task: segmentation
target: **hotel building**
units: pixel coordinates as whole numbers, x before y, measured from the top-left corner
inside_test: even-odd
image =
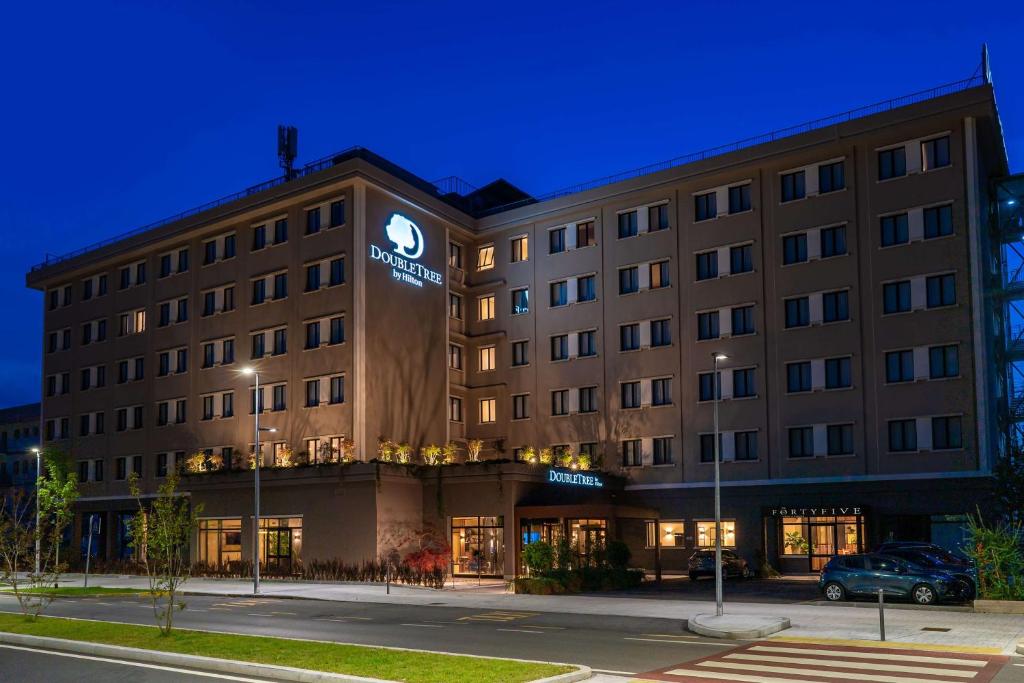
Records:
[[[611,537],[629,543],[636,566],[680,571],[694,548],[713,546],[714,354],[723,354],[718,382],[724,543],[755,563],[761,554],[784,572],[816,571],[832,554],[867,549],[886,538],[953,542],[966,513],[991,501],[993,461],[1004,448],[1005,377],[993,356],[1001,313],[989,290],[999,281],[999,245],[989,231],[991,184],[1008,170],[992,85],[980,77],[543,197],[533,197],[501,179],[477,190],[453,180],[432,184],[360,147],[199,209],[37,266],[26,280],[44,294],[42,429],[45,442],[72,452],[83,483],[80,513],[105,516],[98,548],[107,558],[126,554],[123,518],[137,509],[125,481],[135,471],[151,493],[170,469],[198,451],[207,453],[209,472],[185,476],[182,486],[203,511],[193,558],[220,565],[251,556],[254,381],[238,369],[252,365],[261,377],[261,438],[261,556],[271,570],[287,572],[309,559],[368,560],[429,531],[451,542],[455,573],[511,576],[523,542],[568,535],[582,555]],[[377,462],[379,438],[422,446],[457,442],[459,465],[411,467]],[[584,478],[571,469],[522,462],[531,447],[583,453],[594,469]],[[464,464],[467,440],[482,440],[481,463]]]

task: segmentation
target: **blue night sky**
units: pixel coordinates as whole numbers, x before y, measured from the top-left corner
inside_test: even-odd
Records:
[[[979,62],[980,45],[987,40],[1012,169],[1019,172],[1024,154],[1024,15],[1016,1],[923,2],[845,3],[665,2],[661,6],[630,3],[628,12],[606,2],[430,3],[251,2],[19,3],[4,9],[2,126],[6,159],[0,167],[0,222],[6,265],[0,275],[7,330],[0,352],[0,406],[38,400],[42,295],[24,288],[24,273],[36,262],[144,224],[277,175],[275,125],[287,122],[300,128],[300,164],[355,144],[368,147],[429,180],[455,174],[479,186],[500,175],[534,194],[971,76]]]

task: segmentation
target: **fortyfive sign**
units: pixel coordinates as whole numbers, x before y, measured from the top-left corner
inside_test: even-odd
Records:
[[[392,267],[392,278],[401,282],[419,287],[424,287],[424,281],[439,285],[443,283],[442,274],[429,268],[418,262],[425,250],[425,242],[423,234],[419,226],[408,218],[398,213],[392,213],[385,227],[386,238],[394,245],[389,251],[373,244],[369,248],[370,258]]]

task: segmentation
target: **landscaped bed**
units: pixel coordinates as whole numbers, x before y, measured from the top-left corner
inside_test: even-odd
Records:
[[[19,593],[38,595],[51,595],[55,597],[102,597],[122,595],[139,595],[147,592],[146,589],[130,588],[92,587],[84,587],[64,586],[58,588],[46,587],[20,588]],[[8,587],[1,590],[4,592],[13,594],[13,589]]]
[[[522,683],[569,672],[573,668],[561,665],[521,662],[512,660],[470,657],[268,637],[204,632],[177,629],[164,638],[155,627],[97,621],[44,617],[31,621],[20,615],[0,613],[0,631],[28,635],[88,642],[322,671],[413,683],[454,683],[464,681],[483,683]]]

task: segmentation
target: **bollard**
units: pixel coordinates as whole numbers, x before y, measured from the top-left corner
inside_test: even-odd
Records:
[[[880,633],[880,640],[884,642],[886,640],[885,633],[884,606],[884,596],[883,589],[879,589],[878,592],[879,619]]]
[[[386,565],[386,594],[390,596],[390,558]]]

